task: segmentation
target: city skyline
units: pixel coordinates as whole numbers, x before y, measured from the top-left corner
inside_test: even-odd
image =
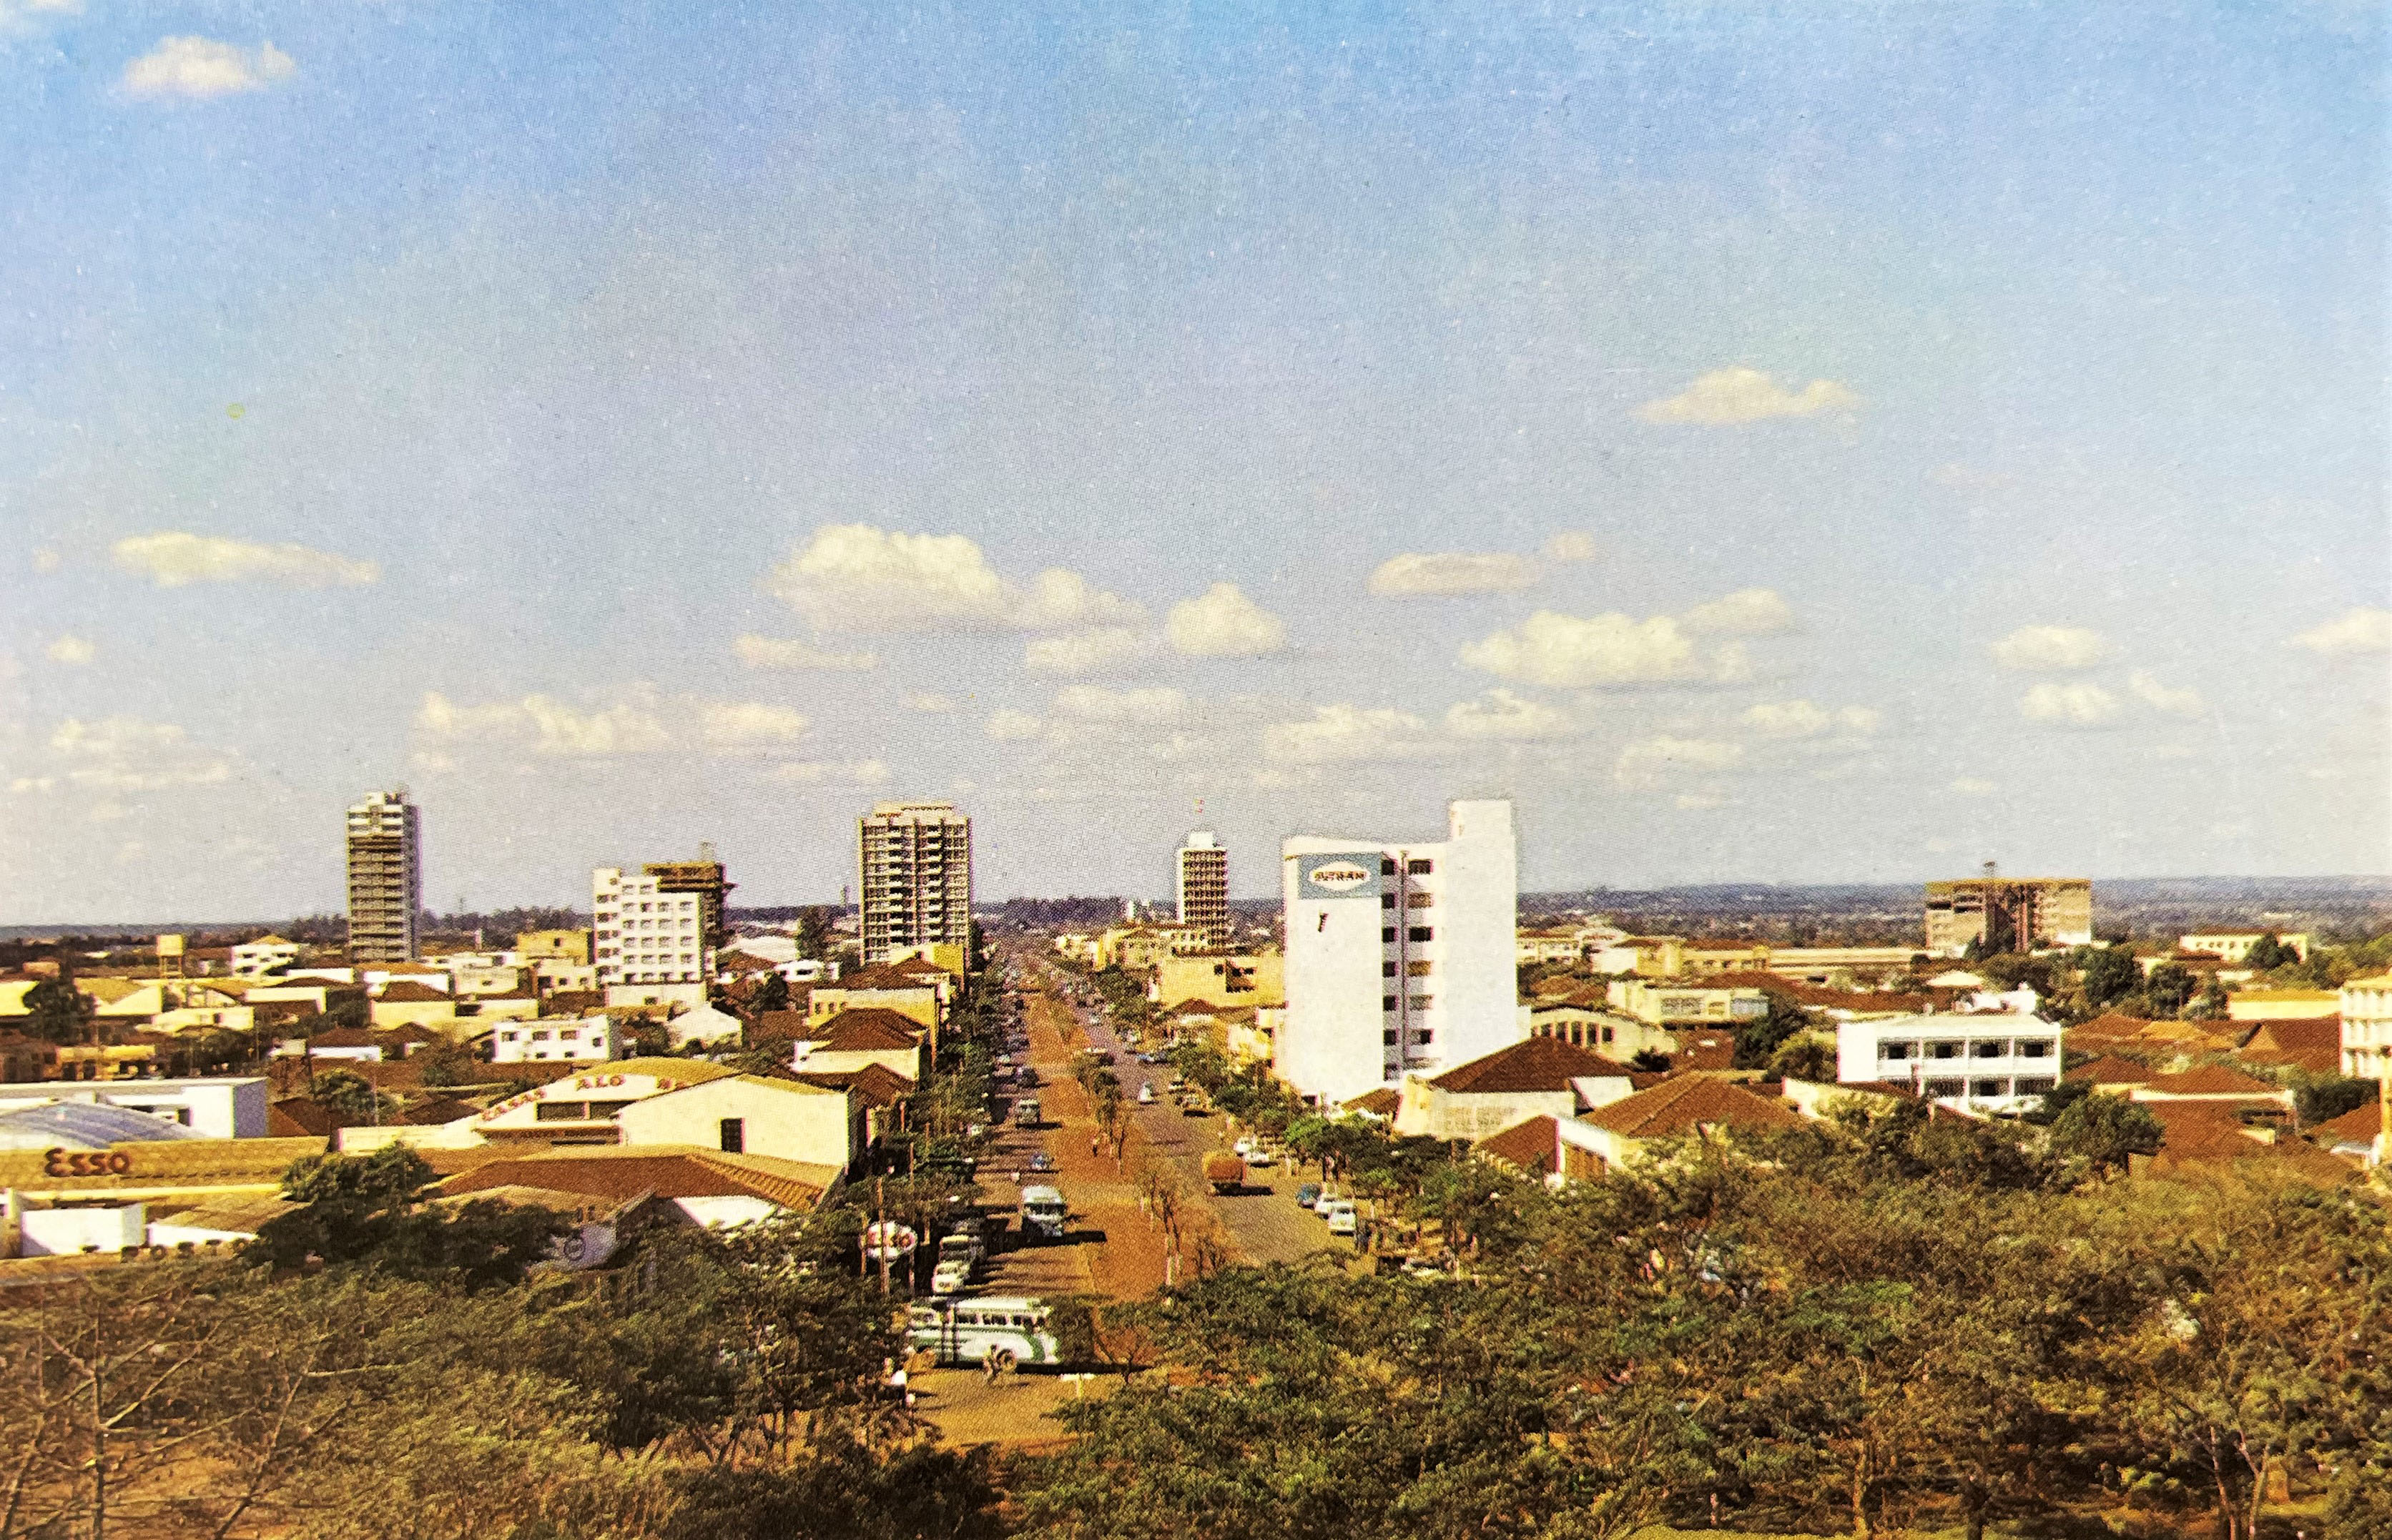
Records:
[[[751,903],[829,899],[852,877],[854,819],[881,800],[951,800],[971,815],[983,896],[1118,890],[1126,855],[1162,895],[1182,834],[1219,829],[1242,900],[1274,891],[1279,840],[1298,830],[1433,834],[1450,799],[1514,798],[1524,887],[1959,878],[1988,859],[2017,874],[2300,875],[2392,871],[2392,559],[2386,543],[2385,152],[2372,84],[2383,19],[2333,5],[1907,16],[1877,6],[1614,7],[1574,19],[1457,7],[1436,26],[1289,15],[1270,26],[830,7],[800,19],[708,7],[594,29],[533,11],[340,16],[272,2],[236,12],[0,6],[16,298],[0,320],[0,925],[338,910],[340,809],[402,782],[423,811],[423,891],[433,907],[579,902],[593,867],[718,843]]]

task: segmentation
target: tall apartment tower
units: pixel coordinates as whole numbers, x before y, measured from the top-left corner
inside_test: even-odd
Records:
[[[624,985],[702,984],[712,971],[712,952],[702,937],[702,898],[698,893],[666,889],[662,879],[652,875],[630,876],[618,868],[595,868],[592,874],[592,956],[598,983],[604,988]]]
[[[348,917],[348,954],[353,962],[405,962],[418,955],[422,879],[419,811],[402,790],[373,793],[346,812],[346,877]]]
[[[1216,937],[1226,933],[1228,922],[1227,854],[1212,831],[1192,831],[1176,855],[1176,917],[1179,925],[1202,927]]]
[[[1411,845],[1319,836],[1290,836],[1282,846],[1287,1016],[1276,1040],[1275,1071],[1299,1092],[1332,1105],[1401,1081],[1405,1072],[1438,1073],[1525,1039],[1516,1005],[1517,861],[1512,803],[1500,799],[1452,802],[1448,839]]]
[[[642,868],[644,875],[657,879],[659,892],[696,895],[704,943],[709,949],[720,951],[728,943],[725,912],[727,894],[737,886],[726,881],[726,870],[710,842],[701,844],[696,861],[647,863]]]
[[[2089,946],[2094,939],[2092,890],[2089,879],[2002,878],[1990,874],[1982,878],[1926,884],[1924,899],[1925,950],[1932,956],[1961,957],[1973,943],[1984,954],[2031,951],[2041,948]]]
[[[959,974],[966,972],[969,955],[972,881],[970,820],[946,802],[880,803],[858,823],[862,959],[868,965],[921,951],[932,963]]]

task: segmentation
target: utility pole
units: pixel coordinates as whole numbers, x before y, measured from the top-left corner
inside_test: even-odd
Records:
[[[885,1299],[890,1292],[890,1253],[892,1240],[885,1217],[885,1177],[876,1179],[875,1215],[875,1231],[878,1240],[878,1253],[880,1290]]]

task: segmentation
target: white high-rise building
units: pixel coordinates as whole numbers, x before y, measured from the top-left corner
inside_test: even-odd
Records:
[[[593,924],[592,955],[599,987],[632,984],[701,984],[712,972],[712,955],[706,943],[702,894],[666,888],[665,879],[653,875],[628,874],[620,868],[597,868],[592,874]]]
[[[1228,883],[1227,853],[1212,831],[1191,831],[1176,856],[1176,917],[1179,925],[1200,926],[1216,935],[1227,931],[1228,917]]]
[[[375,793],[347,809],[345,825],[349,958],[354,962],[406,962],[418,955],[422,879],[419,813],[403,790]]]
[[[1275,1042],[1275,1070],[1300,1093],[1334,1104],[1399,1081],[1407,1070],[1435,1074],[1505,1047],[1528,1036],[1516,1006],[1516,846],[1510,800],[1454,801],[1445,842],[1410,845],[1302,835],[1282,843],[1287,1014]]]
[[[971,923],[972,863],[970,821],[950,803],[879,803],[859,823],[860,933],[863,963],[870,964],[917,953],[959,974],[968,967]]]

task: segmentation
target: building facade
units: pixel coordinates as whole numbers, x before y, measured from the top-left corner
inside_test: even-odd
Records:
[[[410,961],[418,954],[422,881],[419,811],[403,790],[372,794],[346,811],[346,872],[349,957],[358,962]]]
[[[1528,1036],[1515,1004],[1516,846],[1509,800],[1451,803],[1446,841],[1413,845],[1315,836],[1292,836],[1282,844],[1287,1011],[1274,1045],[1275,1071],[1302,1094],[1336,1104],[1400,1081],[1407,1072],[1436,1073],[1502,1049]]]
[[[1839,1083],[1891,1083],[1960,1110],[2016,1114],[2033,1108],[2057,1083],[2061,1073],[2063,1029],[2031,1014],[1970,1014],[1960,1013],[1848,1021],[1837,1027]]]
[[[1226,932],[1228,923],[1228,881],[1227,853],[1212,831],[1192,831],[1176,855],[1176,919],[1182,926],[1199,926],[1216,936]]]
[[[859,865],[862,961],[867,964],[885,962],[914,948],[929,948],[930,960],[959,975],[968,968],[970,938],[972,878],[970,821],[949,803],[883,803],[859,822]]]
[[[601,1016],[571,1020],[531,1020],[498,1028],[491,1035],[491,1060],[499,1064],[552,1061],[599,1062],[620,1057],[622,1036],[611,1017]]]
[[[1976,943],[1982,954],[2032,951],[2041,948],[2091,945],[2094,939],[2091,884],[2087,879],[2014,879],[1988,877],[1926,884],[1924,905],[1925,948],[1932,956],[1959,957]]]
[[[2381,1080],[2392,1074],[2392,973],[2350,979],[2339,991],[2338,1001],[2341,1071],[2346,1077]]]
[[[597,868],[592,874],[593,925],[592,930],[593,966],[602,988],[628,985],[701,985],[710,970],[711,950],[704,939],[699,894],[667,890],[657,877],[629,875],[619,868]]]
[[[726,870],[710,843],[701,844],[696,861],[645,863],[643,874],[657,879],[660,892],[693,895],[697,898],[701,935],[708,951],[720,951],[728,940],[725,918],[727,895],[736,886],[726,881]]]

